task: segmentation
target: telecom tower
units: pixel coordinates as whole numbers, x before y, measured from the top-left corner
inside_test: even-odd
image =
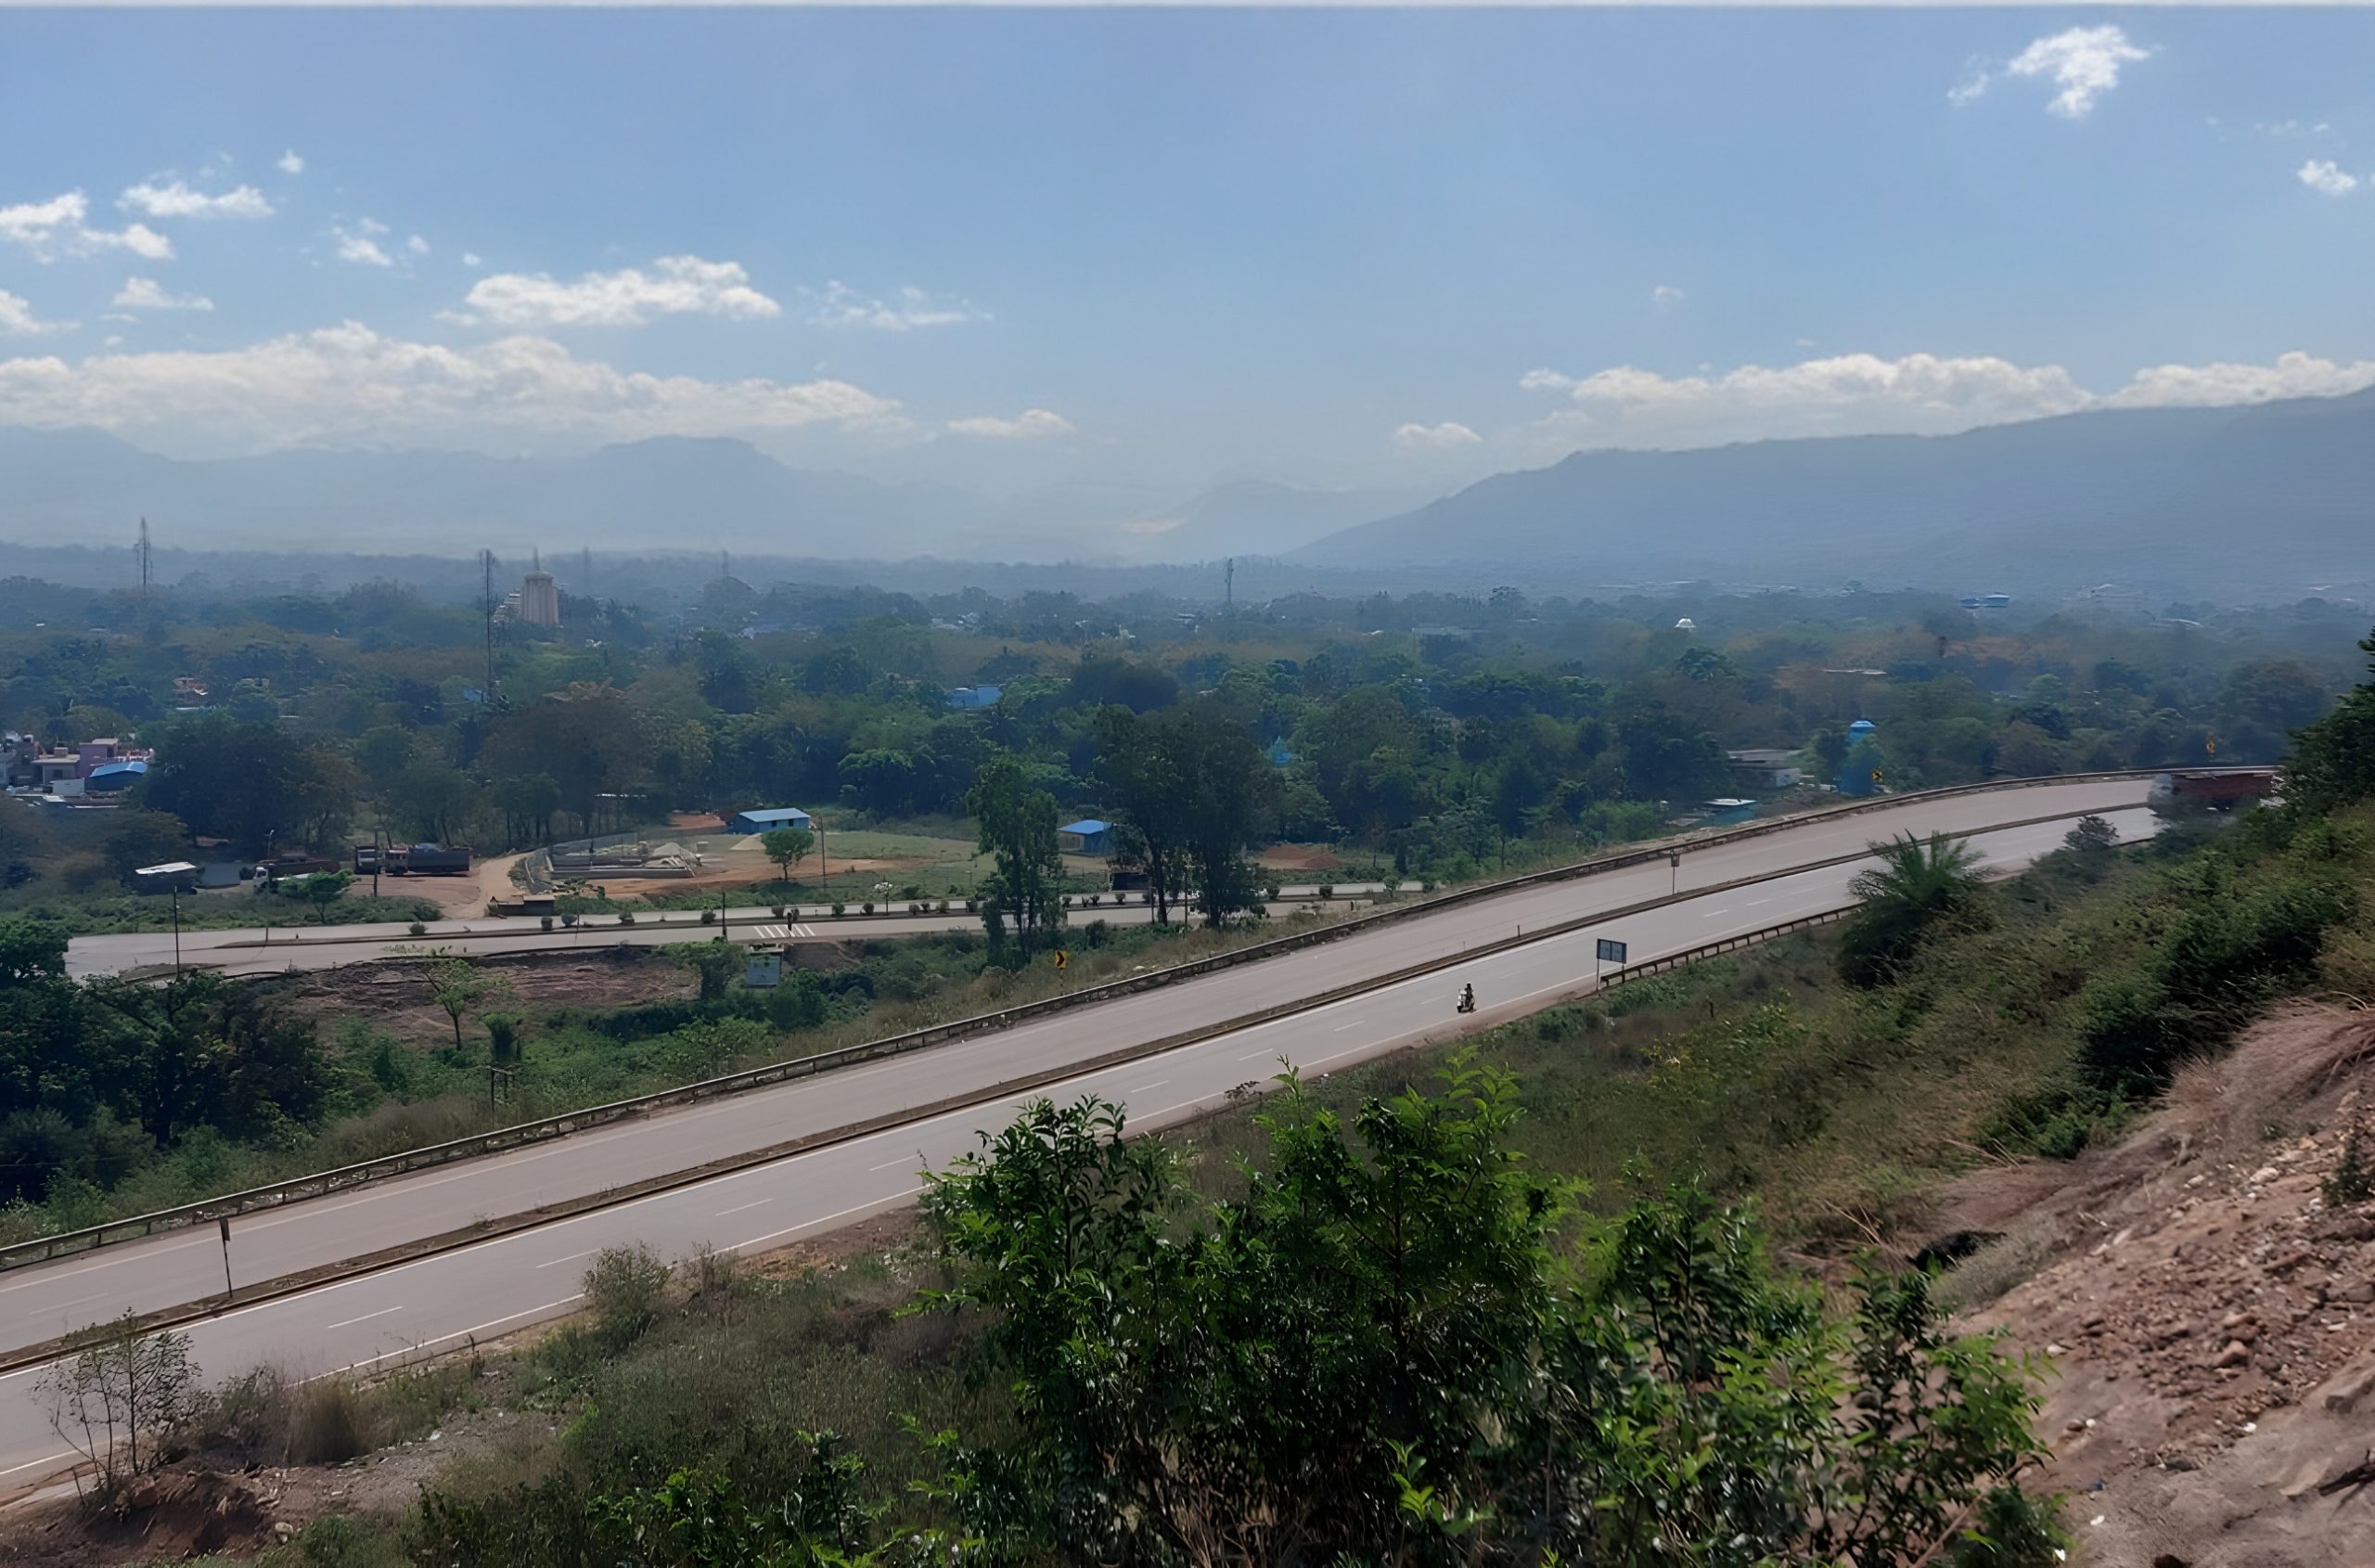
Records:
[[[139,522],[138,539],[135,547],[139,575],[139,593],[143,598],[149,597],[153,579],[152,563],[152,548],[148,523],[144,516]]]

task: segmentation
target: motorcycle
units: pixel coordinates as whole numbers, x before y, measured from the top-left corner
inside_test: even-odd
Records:
[[[1456,1005],[1456,1011],[1460,1014],[1473,1013],[1476,1009],[1476,1000],[1472,985],[1464,985]]]

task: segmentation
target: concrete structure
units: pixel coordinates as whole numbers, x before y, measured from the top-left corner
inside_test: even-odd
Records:
[[[1066,853],[1097,855],[1107,855],[1110,845],[1110,824],[1098,819],[1083,819],[1061,827],[1058,830],[1059,846]]]
[[[549,628],[558,628],[561,621],[556,580],[541,569],[540,555],[533,559],[531,571],[523,576],[518,597],[518,612],[520,620],[526,623]]]
[[[1701,802],[1701,807],[1706,814],[1703,821],[1710,826],[1739,824],[1752,820],[1755,816],[1756,802],[1751,799],[1733,797],[1723,797]]]
[[[1734,750],[1727,752],[1727,762],[1737,781],[1752,787],[1768,789],[1784,789],[1795,787],[1802,781],[1802,772],[1793,763],[1797,753],[1789,750],[1760,748]]]
[[[745,984],[751,987],[764,988],[778,985],[782,980],[784,962],[784,948],[775,945],[754,945],[748,950],[746,960]]]
[[[976,686],[954,688],[946,693],[946,704],[949,708],[960,711],[980,711],[995,706],[1000,699],[1002,688],[996,685],[984,683]]]
[[[813,823],[809,813],[794,807],[759,808],[738,813],[725,824],[725,832],[742,835],[756,834],[780,828],[810,829]]]

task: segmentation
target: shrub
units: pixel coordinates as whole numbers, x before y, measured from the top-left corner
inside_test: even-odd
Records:
[[[584,1298],[600,1333],[618,1347],[633,1342],[658,1319],[671,1272],[648,1247],[639,1245],[605,1248],[597,1253],[584,1277]]]
[[[1332,883],[1321,883],[1317,889],[1317,897],[1324,902],[1332,898],[1335,891]]]
[[[287,1461],[300,1464],[336,1463],[356,1457],[369,1449],[362,1402],[355,1389],[345,1379],[334,1376],[318,1379],[302,1386],[289,1411],[286,1439]]]
[[[553,930],[555,922],[553,917],[549,915],[540,917],[540,930],[549,932]]]
[[[871,899],[861,902],[861,914],[871,916],[875,911],[875,904]]]
[[[716,919],[716,911],[712,908],[704,908],[700,911],[700,923],[704,925],[713,924]]]
[[[787,905],[778,903],[771,906],[771,911],[774,916],[778,919],[785,917],[787,910]]]
[[[2321,1194],[2328,1208],[2340,1208],[2363,1202],[2375,1195],[2375,1160],[2368,1150],[2363,1120],[2355,1118],[2345,1132],[2337,1164],[2321,1182]]]
[[[617,917],[618,923],[622,926],[633,926],[635,922],[635,916],[632,910],[621,910]]]
[[[830,906],[830,913],[837,918],[845,914],[847,905],[841,901],[833,901]]]
[[[409,923],[408,931],[411,935],[417,937],[426,935],[426,926],[424,922],[417,919]]]

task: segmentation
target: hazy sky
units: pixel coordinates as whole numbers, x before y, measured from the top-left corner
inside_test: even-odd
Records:
[[[177,456],[316,444],[564,450],[653,433],[744,434],[787,458],[1002,489],[1073,480],[1190,490],[1234,472],[1346,485],[1439,483],[1598,444],[1687,444],[1816,431],[1944,430],[2113,401],[2225,401],[2375,383],[2375,15],[2365,11],[2002,10],[1797,12],[0,12],[0,423],[96,424]]]

